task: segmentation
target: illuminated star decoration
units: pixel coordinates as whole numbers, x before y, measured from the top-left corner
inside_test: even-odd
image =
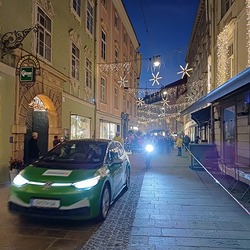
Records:
[[[183,78],[186,74],[189,78],[190,76],[188,72],[189,71],[193,70],[193,68],[188,69],[188,62],[185,67],[184,69],[180,64],[180,69],[181,67],[182,71],[176,73],[178,74],[182,74],[182,80]]]
[[[137,101],[137,106],[139,107],[143,106],[144,103],[143,98],[139,98]]]
[[[153,78],[148,81],[153,81],[152,85],[153,87],[156,82],[159,86],[159,84],[158,80],[163,78],[161,77],[159,77],[159,73],[158,71],[156,75],[153,74],[155,73],[152,73]]]
[[[170,118],[168,116],[166,119],[167,124],[168,123],[170,123]]]
[[[192,95],[187,94],[186,96],[187,102],[189,102],[193,101],[193,99]]]
[[[162,98],[163,103],[162,101],[163,105],[163,107],[166,107],[164,106],[169,107],[168,101],[169,102],[170,102],[167,98],[166,96],[166,98]]]
[[[149,116],[151,115],[151,111],[149,109],[147,112],[148,117]]]
[[[118,82],[120,85],[121,88],[122,86],[125,87],[125,83],[128,83],[128,80],[126,80],[126,76],[122,77],[120,75],[120,80]]]

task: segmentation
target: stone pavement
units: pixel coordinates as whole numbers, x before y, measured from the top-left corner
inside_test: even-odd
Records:
[[[221,186],[220,186],[204,171],[196,171],[192,170],[188,167],[190,164],[187,152],[184,152],[182,157],[176,156],[176,150],[169,155],[165,154],[154,158],[150,169],[145,173],[129,242],[127,249],[134,250],[150,249],[154,250],[179,249],[187,250],[200,249],[250,249],[250,217]],[[131,160],[135,165],[144,164],[142,155],[131,155]]]
[[[144,157],[142,154],[130,155],[132,165],[131,188],[126,192],[114,203],[106,220],[102,224],[90,221],[80,223],[46,220],[30,220],[11,215],[7,211],[8,186],[0,186],[0,249],[13,250],[39,249],[44,250],[82,249],[87,250],[139,250],[150,249],[154,250],[177,249],[181,250],[210,249],[226,250],[239,249],[250,249],[250,217],[221,186],[216,183],[205,171],[195,171],[188,168],[190,164],[187,151],[182,157],[177,157],[175,149],[171,154],[167,154],[155,156],[150,169],[145,171]]]

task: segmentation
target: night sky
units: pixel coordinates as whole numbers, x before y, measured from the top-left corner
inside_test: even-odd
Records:
[[[143,64],[139,87],[144,88],[159,88],[175,81],[181,79],[182,74],[176,74],[181,71],[180,64],[184,67],[186,66],[185,58],[191,35],[199,3],[199,0],[123,0],[124,5],[133,26],[138,39],[141,46],[139,50],[142,55],[142,60]],[[157,81],[159,81],[159,85],[155,82],[153,87],[152,84],[154,82],[149,80],[152,79],[152,60],[146,59],[160,54],[161,64],[160,69],[153,71],[155,76],[159,70],[159,77],[163,77]]]

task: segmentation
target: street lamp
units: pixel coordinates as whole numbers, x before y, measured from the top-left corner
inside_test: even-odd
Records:
[[[155,67],[159,67],[161,63],[160,62],[160,58],[159,60],[160,56],[161,55],[156,55],[158,56],[153,56],[152,58],[153,62],[153,66]]]

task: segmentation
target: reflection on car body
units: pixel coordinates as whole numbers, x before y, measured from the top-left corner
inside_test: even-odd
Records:
[[[83,140],[70,140],[59,144],[38,160],[24,169],[14,180],[11,186],[9,199],[8,203],[10,211],[24,215],[35,216],[59,218],[80,219],[87,219],[97,217],[103,221],[107,216],[110,205],[126,186],[128,189],[130,181],[130,161],[122,145],[118,142],[106,140],[97,140],[85,139]]]

